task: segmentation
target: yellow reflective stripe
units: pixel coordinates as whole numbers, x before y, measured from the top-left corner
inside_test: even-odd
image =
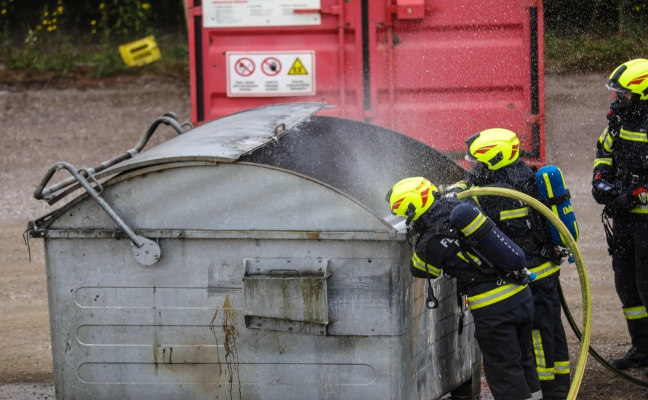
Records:
[[[611,153],[613,148],[614,144],[613,138],[609,135],[607,128],[606,128],[601,136],[600,135],[599,141],[601,144],[603,148],[607,153]]]
[[[471,235],[472,234],[486,221],[486,217],[481,213],[479,213],[472,222],[462,229],[461,230],[462,232],[466,237]]]
[[[569,361],[556,361],[555,364],[554,369],[554,373],[557,374],[570,374],[570,368]]]
[[[633,307],[623,308],[624,315],[627,320],[634,320],[648,317],[648,314],[646,309],[645,306],[636,306],[638,307]]]
[[[417,256],[416,252],[411,259],[411,260],[414,267],[425,272],[429,272],[429,274],[434,276],[435,277],[439,277],[441,273],[441,269],[437,268],[430,264],[427,264]]]
[[[555,380],[555,375],[553,369],[551,368],[543,369],[545,368],[536,367],[536,368],[538,375],[540,381],[548,381]]]
[[[596,167],[600,165],[607,165],[611,167],[613,166],[612,158],[596,158],[594,161],[594,167]]]
[[[648,205],[638,205],[636,206],[630,210],[631,213],[644,214],[648,214]]]
[[[481,294],[474,296],[468,298],[469,304],[469,308],[473,310],[488,306],[500,301],[504,300],[516,294],[526,288],[526,285],[522,286],[513,284],[507,284]]]
[[[507,210],[502,210],[500,213],[500,221],[510,219],[521,218],[525,217],[529,215],[529,210],[527,206],[523,208]]]
[[[549,198],[553,198],[554,196],[552,187],[550,179],[548,174],[546,173],[544,174],[543,175],[543,179],[545,182],[545,183],[547,190],[548,196]]]
[[[481,265],[482,261],[476,256],[470,253],[471,252],[466,252],[467,255],[475,262],[479,265]],[[466,262],[470,262],[469,261],[460,251],[457,255],[458,257]]]
[[[542,368],[546,369],[546,363],[544,354],[544,350],[542,344],[542,339],[541,335],[540,330],[532,330],[532,339],[534,355],[535,355],[536,365],[538,369]]]
[[[536,280],[538,280],[548,276],[556,272],[560,269],[560,265],[555,264],[550,261],[548,261],[538,266],[530,269],[528,271],[536,274]]]
[[[644,142],[648,142],[648,139],[646,133],[628,131],[623,129],[621,129],[620,138],[631,141]]]

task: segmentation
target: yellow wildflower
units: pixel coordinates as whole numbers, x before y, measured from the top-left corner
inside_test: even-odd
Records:
[[[97,20],[93,20],[90,22],[91,26],[95,26],[97,22],[95,21]]]
[[[98,33],[97,32],[97,30],[96,29],[92,29],[91,33],[94,34]]]
[[[43,17],[47,17],[49,15],[48,11],[44,11],[43,16]]]
[[[6,9],[2,9],[0,12],[3,16],[4,15],[8,12],[7,11]]]
[[[99,6],[99,10],[103,10],[105,6],[105,5],[104,3],[100,3]]]
[[[151,7],[150,3],[146,2],[144,2],[144,4],[143,2],[141,6],[142,8],[142,9],[146,10],[151,8]]]
[[[63,7],[61,6],[60,5],[57,9],[58,13],[61,14],[63,13]]]
[[[42,30],[42,26],[41,25],[37,25],[36,29],[38,30]]]

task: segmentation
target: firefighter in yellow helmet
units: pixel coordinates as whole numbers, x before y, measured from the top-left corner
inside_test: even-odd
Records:
[[[443,276],[457,278],[459,292],[467,295],[470,310],[474,318],[475,335],[483,355],[485,376],[495,399],[538,400],[543,399],[533,357],[531,335],[533,312],[533,301],[526,279],[518,270],[523,268],[525,259],[523,252],[498,230],[473,203],[460,201],[455,198],[440,196],[434,184],[422,177],[414,177],[402,180],[395,184],[387,196],[392,213],[407,219],[408,232],[415,232],[417,240],[409,268],[414,277],[433,279]],[[469,244],[476,237],[480,238],[477,245],[481,245],[484,251],[482,255]],[[515,247],[517,252],[510,252]]]
[[[612,364],[619,369],[635,368],[648,366],[648,233],[648,122],[648,59],[634,59],[620,65],[612,72],[606,85],[612,94],[608,115],[608,125],[598,140],[593,172],[592,195],[599,204],[605,204],[604,213],[609,249],[612,259],[616,290],[622,305],[632,345],[625,355],[612,360]],[[608,217],[614,218],[610,233]]]
[[[558,289],[560,265],[562,261],[560,250],[552,242],[548,227],[542,216],[532,208],[520,201],[498,196],[482,196],[476,199],[486,215],[509,237],[522,248],[526,256],[526,268],[536,274],[536,279],[529,284],[533,295],[535,313],[533,321],[533,346],[537,371],[545,400],[557,399],[566,399],[570,384],[569,356],[566,336],[561,318],[560,299]],[[501,128],[494,128],[479,132],[466,140],[467,148],[466,159],[470,161],[471,167],[464,181],[454,185],[451,190],[457,191],[476,186],[487,186],[500,187],[519,191],[535,198],[539,198],[539,192],[536,184],[535,171],[525,164],[520,157],[520,140],[514,132]]]

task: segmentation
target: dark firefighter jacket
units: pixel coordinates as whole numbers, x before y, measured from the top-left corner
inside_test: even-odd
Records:
[[[479,205],[483,211],[498,227],[501,231],[522,248],[526,256],[528,270],[536,274],[536,282],[559,271],[561,262],[559,254],[552,243],[546,222],[540,214],[522,201],[500,196],[481,196],[473,198]],[[520,159],[511,164],[496,171],[486,169],[469,173],[465,182],[465,188],[484,186],[498,187],[516,190],[538,199],[539,194],[535,178],[535,172]]]
[[[445,227],[449,225],[451,211],[460,201],[453,198],[441,198],[436,201],[434,206],[413,223],[415,229],[419,235],[410,266],[411,273],[416,277],[425,278],[429,275],[432,279],[444,274],[457,278],[459,290],[463,293],[468,295],[469,307],[474,315],[484,315],[503,312],[515,307],[531,296],[531,292],[524,286],[502,282],[497,275],[484,275],[471,264],[469,264],[460,250],[458,238],[443,230],[439,231],[438,227]]]
[[[641,185],[648,185],[648,109],[635,110],[633,117],[624,117],[622,124],[615,115],[610,115],[608,126],[599,138],[597,145],[596,157],[594,163],[594,175],[613,185],[619,194]],[[648,219],[648,205],[637,204],[630,208],[614,210],[614,217],[618,219],[627,219],[644,220]]]

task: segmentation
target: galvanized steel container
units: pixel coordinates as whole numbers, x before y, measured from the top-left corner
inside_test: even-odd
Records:
[[[226,117],[190,130],[146,152],[133,151],[109,167],[79,170],[63,162],[53,166],[37,189],[37,195],[52,203],[68,195],[80,181],[87,191],[50,214],[29,223],[31,236],[45,239],[45,245],[56,399],[436,399],[459,387],[473,396],[479,394],[479,356],[469,315],[462,335],[457,334],[458,308],[453,282],[442,279],[433,285],[442,305],[434,311],[426,309],[424,281],[413,279],[408,270],[410,251],[404,233],[396,228],[383,196],[394,182],[408,176],[425,175],[440,183],[460,180],[462,170],[429,147],[393,131],[352,120],[311,116],[326,105],[319,103],[292,103],[259,108]],[[62,185],[44,186],[58,169],[68,169],[76,177]],[[161,121],[182,130],[167,117]]]

